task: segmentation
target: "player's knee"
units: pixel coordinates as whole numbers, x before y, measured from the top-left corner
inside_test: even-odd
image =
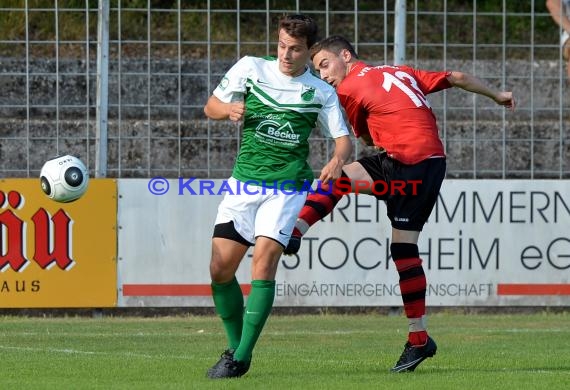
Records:
[[[227,277],[225,274],[223,264],[220,257],[213,253],[211,259],[209,268],[211,280],[216,283],[223,283]]]
[[[399,242],[395,242],[390,245],[390,249],[392,256],[395,261],[402,259],[419,258],[419,252],[417,244]]]

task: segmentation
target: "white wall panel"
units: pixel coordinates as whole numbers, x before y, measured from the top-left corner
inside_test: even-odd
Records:
[[[557,180],[532,181],[526,180],[446,180],[438,202],[420,237],[419,248],[428,280],[427,305],[432,306],[470,306],[503,305],[507,306],[570,305],[570,182]],[[119,306],[212,306],[212,300],[208,295],[210,242],[216,210],[221,197],[201,190],[197,181],[190,185],[196,195],[190,195],[187,189],[178,195],[178,180],[169,180],[170,189],[167,194],[159,196],[149,193],[148,179],[127,179],[119,181]],[[308,231],[298,256],[283,257],[278,270],[276,306],[401,306],[397,273],[389,256],[390,230],[384,204],[367,195],[351,196],[342,200],[332,214]],[[250,258],[246,257],[238,273],[238,279],[242,285],[249,285]],[[124,294],[124,288],[141,286],[152,294],[147,296]],[[214,193],[221,187],[221,179],[214,182]]]

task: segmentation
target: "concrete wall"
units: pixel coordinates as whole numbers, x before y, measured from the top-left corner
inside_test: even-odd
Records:
[[[236,126],[228,122],[206,121],[202,108],[209,95],[231,62],[208,63],[202,60],[180,64],[167,60],[148,63],[142,60],[123,62],[119,70],[117,63],[111,63],[109,93],[109,177],[181,176],[208,177],[226,177],[230,172],[240,139]],[[468,61],[449,61],[446,65],[433,61],[424,61],[416,65],[426,69],[451,69],[475,73],[497,88],[503,85],[516,93],[518,105],[516,113],[506,113],[489,99],[479,97],[475,100],[472,94],[457,89],[431,95],[430,101],[438,119],[449,157],[448,176],[459,178],[486,177],[511,177],[547,177],[569,177],[570,157],[567,114],[570,96],[564,79],[559,78],[559,63],[550,61],[537,62],[513,61],[505,65],[506,77],[504,81],[499,76],[502,63],[479,60],[475,65]],[[80,155],[93,169],[95,158],[95,137],[96,63],[89,64],[89,80],[85,74],[85,62],[59,60],[59,86],[56,82],[56,64],[52,61],[25,62],[18,59],[0,59],[0,113],[3,119],[0,125],[0,177],[21,177],[37,175],[45,159],[64,152]],[[311,162],[315,170],[319,170],[330,154],[330,144],[315,133]],[[182,86],[180,95],[183,106],[178,107],[178,87],[179,79]],[[358,146],[358,156],[374,152]],[[148,66],[151,71],[150,88]]]

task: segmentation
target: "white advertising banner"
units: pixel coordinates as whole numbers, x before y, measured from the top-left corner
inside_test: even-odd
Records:
[[[427,278],[427,306],[570,306],[570,181],[552,180],[445,180],[437,203],[420,237],[419,248]],[[119,306],[211,306],[209,268],[210,246],[214,218],[225,189],[223,180],[159,179],[119,179],[118,223],[119,227]],[[298,256],[282,256],[278,271],[275,306],[401,306],[398,276],[389,253],[391,230],[384,203],[369,195],[350,195],[344,197],[332,213],[312,227],[303,239]],[[247,295],[250,281],[250,249],[236,276]]]

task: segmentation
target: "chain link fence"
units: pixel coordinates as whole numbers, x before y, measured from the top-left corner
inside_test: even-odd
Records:
[[[203,115],[203,105],[227,69],[242,55],[274,55],[276,51],[276,22],[282,14],[301,12],[317,19],[323,36],[341,33],[353,42],[361,58],[370,63],[394,63],[395,1],[323,0],[310,1],[134,0],[110,2],[108,39],[109,61],[106,175],[110,177],[180,177],[223,178],[229,176],[239,144],[240,128],[228,121],[210,121]],[[429,96],[448,155],[448,178],[570,178],[569,100],[568,82],[559,44],[559,30],[541,1],[415,1],[407,1],[405,63],[430,70],[459,70],[472,73],[497,88],[514,91],[518,102],[517,112],[510,114],[489,99],[459,90],[448,90]],[[97,97],[98,1],[68,1],[14,0],[0,3],[0,173],[0,177],[37,177],[44,160],[60,154],[73,154],[82,158],[94,173],[97,150]],[[312,139],[311,165],[317,173],[330,155],[332,144],[316,131]],[[373,152],[356,141],[354,158]]]

